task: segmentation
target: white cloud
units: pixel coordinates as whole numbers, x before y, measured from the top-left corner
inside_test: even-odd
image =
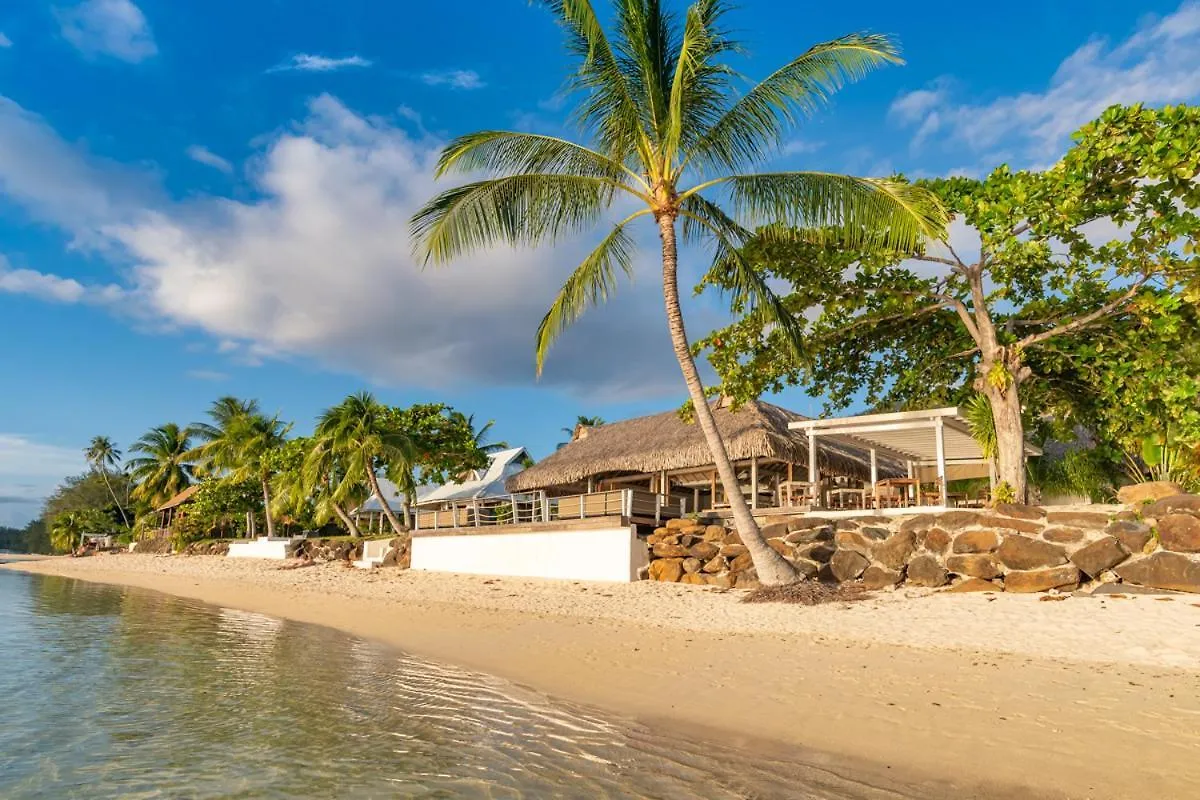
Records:
[[[295,55],[290,59],[272,68],[268,72],[294,71],[317,72],[328,72],[346,68],[371,66],[372,62],[358,55],[334,58],[320,55],[300,53]]]
[[[114,285],[95,286],[82,284],[77,280],[27,269],[11,269],[5,257],[0,254],[0,293],[5,293],[29,296],[48,301],[63,303],[85,303],[102,305],[116,302],[124,296],[123,289]]]
[[[205,147],[200,145],[193,145],[186,149],[187,156],[197,162],[214,168],[227,174],[232,173],[233,169],[232,165],[229,161],[214,153]]]
[[[478,73],[472,70],[452,69],[453,70],[431,71],[423,73],[420,78],[423,83],[430,86],[446,86],[453,89],[464,90],[475,90],[484,88],[486,84]]]
[[[264,140],[264,151],[248,163],[255,199],[243,201],[214,196],[175,203],[153,195],[138,205],[135,194],[114,193],[105,182],[126,175],[97,167],[95,159],[64,144],[42,120],[15,106],[10,118],[28,129],[29,139],[7,157],[0,146],[0,190],[79,239],[93,240],[121,269],[129,302],[121,304],[176,327],[203,331],[218,341],[217,352],[234,363],[251,364],[274,358],[304,359],[384,383],[437,387],[456,384],[527,385],[533,383],[533,335],[560,284],[602,234],[529,252],[497,247],[443,268],[419,269],[412,256],[408,221],[419,206],[450,184],[436,185],[432,171],[444,142],[382,119],[358,115],[328,95],[312,100],[306,118]],[[609,308],[589,311],[552,351],[543,381],[594,397],[629,398],[678,391],[678,377],[662,321],[660,295],[652,282],[638,288],[623,286]],[[35,170],[24,172],[30,152],[44,156],[40,166],[56,178],[48,189]],[[698,333],[721,320],[703,307],[690,320]],[[54,203],[65,186],[94,199],[84,204]],[[0,145],[5,141],[5,118],[0,114]],[[57,289],[65,296],[80,294],[72,287]],[[647,245],[646,261],[654,260],[656,249]],[[652,239],[650,223],[640,233]]]
[[[957,102],[946,78],[929,87],[902,95],[891,106],[892,117],[902,124],[915,128],[914,147],[935,138],[942,152],[957,144],[978,155],[1009,157],[1020,166],[1042,166],[1058,158],[1072,132],[1110,105],[1141,102],[1150,105],[1182,102],[1200,97],[1200,2],[1188,0],[1171,15],[1146,21],[1135,33],[1115,46],[1103,39],[1093,39],[1080,47],[1060,64],[1044,91],[1002,96],[986,103]]]
[[[186,372],[186,377],[196,380],[215,382],[222,382],[227,380],[231,377],[227,373],[215,370],[193,369]]]
[[[783,144],[780,150],[780,156],[788,156],[813,153],[819,150],[824,146],[823,142],[800,139],[793,139]]]
[[[85,0],[73,6],[55,11],[63,37],[85,55],[107,55],[133,64],[157,54],[157,46],[144,14],[131,0]]]
[[[10,38],[6,36],[3,32],[0,32],[0,48],[8,48],[12,46],[12,42]]]

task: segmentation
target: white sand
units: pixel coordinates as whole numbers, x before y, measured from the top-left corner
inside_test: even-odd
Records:
[[[392,570],[359,571],[332,564],[282,571],[276,563],[209,557],[122,555],[14,564],[4,567],[139,586],[334,627],[387,641],[415,652],[499,674],[560,696],[636,716],[707,729],[737,740],[755,737],[882,764],[883,768],[949,782],[966,796],[1060,796],[1077,797],[1200,796],[1200,731],[1200,596],[1071,597],[1050,603],[1032,595],[962,595],[915,590],[881,593],[866,601],[813,607],[742,604],[740,592],[649,582],[619,585],[445,575]]]

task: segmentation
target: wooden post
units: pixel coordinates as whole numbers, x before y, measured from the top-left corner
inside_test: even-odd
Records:
[[[715,470],[711,474],[710,478],[711,480],[711,506],[715,509],[717,502],[717,474]]]
[[[699,513],[700,508],[700,492],[699,487],[693,487],[693,512]]]
[[[755,455],[751,460],[751,500],[750,504],[752,509],[758,509],[759,480],[758,467],[758,459]]]
[[[821,494],[819,491],[819,472],[817,448],[817,438],[814,432],[810,429],[808,436],[809,448],[809,467],[808,474],[813,507],[821,507]]]
[[[940,486],[940,503],[944,508],[947,504],[946,466],[943,417],[937,417],[935,421],[935,441],[937,465],[937,473]]]
[[[594,477],[588,476],[586,490],[588,494],[594,493],[595,487]]]

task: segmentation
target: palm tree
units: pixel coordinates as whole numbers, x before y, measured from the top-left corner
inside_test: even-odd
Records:
[[[188,456],[212,474],[226,474],[233,480],[256,480],[260,483],[268,538],[275,535],[274,517],[271,507],[271,470],[267,456],[286,442],[291,425],[281,421],[277,415],[269,417],[261,412],[256,400],[243,401],[232,397],[223,397],[214,402],[208,412],[213,424],[199,423],[192,426],[191,431],[204,442],[189,453]]]
[[[574,426],[561,428],[561,430],[569,436],[573,437],[581,427],[586,428],[601,426],[607,422],[599,416],[592,416],[578,415]]]
[[[107,436],[95,436],[85,450],[85,457],[94,471],[100,474],[111,497],[120,514],[126,528],[130,528],[130,523],[123,505],[117,497],[110,481],[110,472],[115,471],[120,465],[121,453]]]
[[[156,507],[187,488],[193,481],[192,465],[188,457],[191,450],[191,437],[187,430],[174,423],[167,423],[152,429],[131,446],[130,452],[140,454],[140,457],[129,459],[128,464],[133,480],[138,484],[132,494]]]
[[[473,414],[465,417],[459,412],[455,412],[457,416],[461,418],[464,425],[472,432],[471,436],[472,440],[471,449],[484,454],[489,455],[509,448],[507,441],[489,442],[490,432],[494,425],[495,421],[491,420],[476,429]]]
[[[926,238],[944,236],[946,212],[929,193],[900,181],[854,177],[824,172],[743,172],[779,151],[796,118],[816,111],[847,81],[857,80],[879,66],[901,62],[896,44],[883,35],[854,34],[816,45],[739,95],[733,88],[739,78],[723,59],[740,49],[724,30],[725,0],[696,0],[682,16],[664,11],[661,0],[613,0],[616,38],[607,35],[589,0],[543,0],[564,27],[577,64],[569,85],[581,95],[575,116],[592,147],[545,135],[487,130],[455,139],[440,156],[437,174],[490,172],[494,177],[450,189],[429,202],[411,221],[416,253],[426,263],[444,263],[472,250],[501,244],[529,247],[593,227],[615,205],[637,209],[616,223],[567,280],[536,333],[536,366],[540,373],[549,344],[590,305],[604,301],[615,288],[617,267],[631,276],[635,247],[629,224],[642,217],[653,217],[661,244],[662,290],[671,340],[699,423],[730,501],[735,522],[764,583],[777,584],[796,580],[796,569],[766,545],[742,495],[693,359],[680,308],[677,277],[679,225],[685,242],[709,245],[714,255],[711,268],[734,277],[733,303],[779,326],[799,355],[801,329],[740,249],[754,233],[778,240],[802,237],[906,251],[918,248]]]
[[[340,459],[345,473],[339,482],[339,487],[352,486],[358,482],[364,482],[379,500],[384,514],[397,535],[403,533],[404,527],[391,508],[379,485],[377,470],[387,468],[396,476],[411,476],[414,453],[411,438],[389,422],[388,409],[366,391],[346,397],[339,405],[326,410],[319,419],[314,434],[316,444],[310,458],[314,464],[327,457]],[[341,487],[334,494],[342,498],[348,493]],[[411,486],[400,486],[401,491],[409,492]]]

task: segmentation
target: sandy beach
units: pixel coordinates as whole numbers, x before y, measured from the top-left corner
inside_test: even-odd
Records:
[[[739,593],[653,582],[619,585],[442,575],[392,570],[356,571],[335,563],[284,571],[273,563],[229,559],[121,554],[80,559],[56,558],[0,566],[161,591],[218,604],[336,628],[423,655],[498,675],[559,697],[746,747],[767,749],[883,786],[928,787],[930,796],[1116,798],[1198,796],[1200,741],[1200,596],[1069,597],[1052,603],[1034,595],[963,595],[914,591],[881,593],[866,601],[815,607],[742,604]]]

